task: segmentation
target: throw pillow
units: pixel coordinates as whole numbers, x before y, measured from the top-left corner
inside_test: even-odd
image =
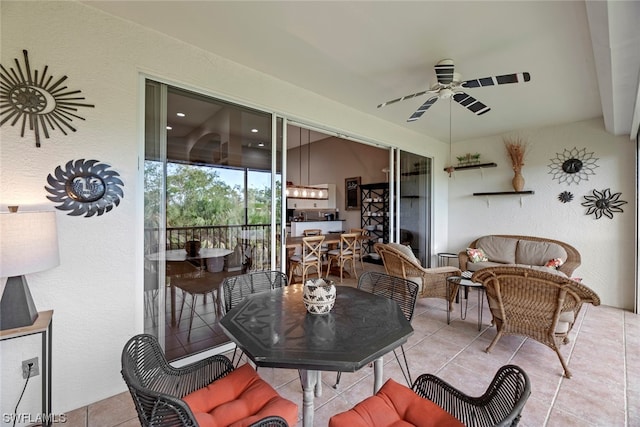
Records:
[[[481,248],[468,248],[466,249],[467,255],[468,255],[471,262],[474,263],[488,261],[488,258],[484,252]]]
[[[545,267],[549,267],[555,269],[559,268],[563,263],[563,260],[560,258],[553,258],[546,262]]]

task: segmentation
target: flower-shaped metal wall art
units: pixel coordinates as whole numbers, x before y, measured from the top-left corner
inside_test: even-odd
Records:
[[[572,201],[574,197],[574,196],[571,192],[567,191],[563,191],[565,192],[560,193],[558,197],[559,200],[563,203],[567,203]]]
[[[578,184],[582,180],[588,180],[590,175],[595,175],[594,169],[597,167],[596,162],[598,158],[593,157],[593,152],[587,153],[585,148],[579,150],[575,147],[571,150],[566,149],[561,153],[556,153],[556,158],[550,159],[552,163],[548,165],[550,169],[549,173],[553,175],[553,179],[557,179],[561,184],[566,183],[570,185],[573,183]]]
[[[622,213],[623,211],[620,206],[627,203],[626,201],[619,200],[621,193],[611,193],[610,189],[607,188],[601,192],[596,190],[592,191],[593,195],[585,196],[586,201],[581,204],[588,208],[586,214],[587,215],[594,214],[596,219],[600,219],[603,215],[611,219],[613,218],[613,213],[616,212]]]
[[[100,163],[96,160],[81,160],[67,162],[64,169],[59,166],[55,169],[54,175],[50,174],[47,178],[50,187],[44,187],[51,195],[46,197],[52,201],[61,204],[55,207],[61,210],[70,211],[67,215],[76,216],[85,215],[85,217],[102,214],[110,211],[120,203],[120,198],[124,197],[123,190],[119,187],[124,185],[117,172],[108,170],[109,165]]]
[[[49,131],[57,128],[66,136],[68,131],[77,131],[71,124],[74,118],[84,120],[82,116],[77,115],[78,107],[94,107],[94,105],[78,102],[86,98],[79,96],[81,90],[70,90],[63,84],[68,76],[63,76],[54,81],[53,76],[47,74],[48,66],[45,65],[41,73],[36,70],[32,72],[29,62],[27,50],[23,50],[24,62],[24,70],[16,57],[15,62],[16,68],[8,70],[0,64],[0,117],[4,116],[0,122],[0,127],[8,122],[13,126],[19,123],[22,138],[26,130],[33,131],[37,148],[41,146],[40,137],[41,131],[45,138],[49,138]]]

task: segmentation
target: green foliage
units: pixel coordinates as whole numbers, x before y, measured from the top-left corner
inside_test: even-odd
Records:
[[[166,195],[167,217],[166,228],[177,227],[236,225],[253,224],[270,224],[271,188],[262,184],[262,188],[258,187],[261,177],[264,181],[265,172],[247,172],[249,187],[246,193],[247,200],[246,219],[245,215],[245,193],[243,188],[238,185],[232,186],[220,177],[220,168],[178,164],[169,164],[167,169]],[[145,227],[157,226],[156,214],[159,210],[162,178],[162,163],[146,161],[145,166]],[[244,170],[228,172],[237,174],[244,183]],[[280,207],[280,200],[278,200],[278,214]],[[278,182],[276,188],[280,187]]]

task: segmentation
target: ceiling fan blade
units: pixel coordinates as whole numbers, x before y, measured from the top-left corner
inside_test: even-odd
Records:
[[[463,92],[459,92],[454,94],[453,99],[461,105],[477,115],[481,115],[486,113],[490,111],[490,107],[487,106],[481,102],[469,95]]]
[[[530,73],[526,72],[521,73],[515,73],[497,76],[494,76],[477,79],[473,79],[462,82],[461,86],[465,88],[472,88],[481,87],[514,83],[527,82],[531,80]]]
[[[381,108],[391,104],[409,99],[416,97],[421,96],[429,92],[428,89],[427,91],[423,91],[408,95],[395,99],[388,101],[378,105],[377,108]]]
[[[454,65],[453,60],[449,59],[445,59],[438,62],[434,67],[436,73],[436,77],[438,82],[443,85],[448,85],[453,81],[454,77]]]
[[[438,100],[438,96],[435,96],[430,98],[424,103],[411,115],[409,119],[407,119],[407,122],[410,122],[418,120],[424,113],[427,110]]]

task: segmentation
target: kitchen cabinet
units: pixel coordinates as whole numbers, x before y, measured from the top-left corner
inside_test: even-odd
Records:
[[[365,248],[368,255],[362,258],[366,261],[377,263],[381,263],[372,247],[376,242],[385,243],[389,243],[389,202],[388,183],[375,183],[373,184],[363,184],[360,186],[361,190],[361,228],[367,230],[369,235],[369,240],[365,243]]]
[[[328,190],[328,199],[300,199],[289,197],[287,199],[287,209],[304,210],[310,209],[335,210],[336,206],[336,184],[321,184],[319,185],[311,185],[308,187],[325,188]]]

